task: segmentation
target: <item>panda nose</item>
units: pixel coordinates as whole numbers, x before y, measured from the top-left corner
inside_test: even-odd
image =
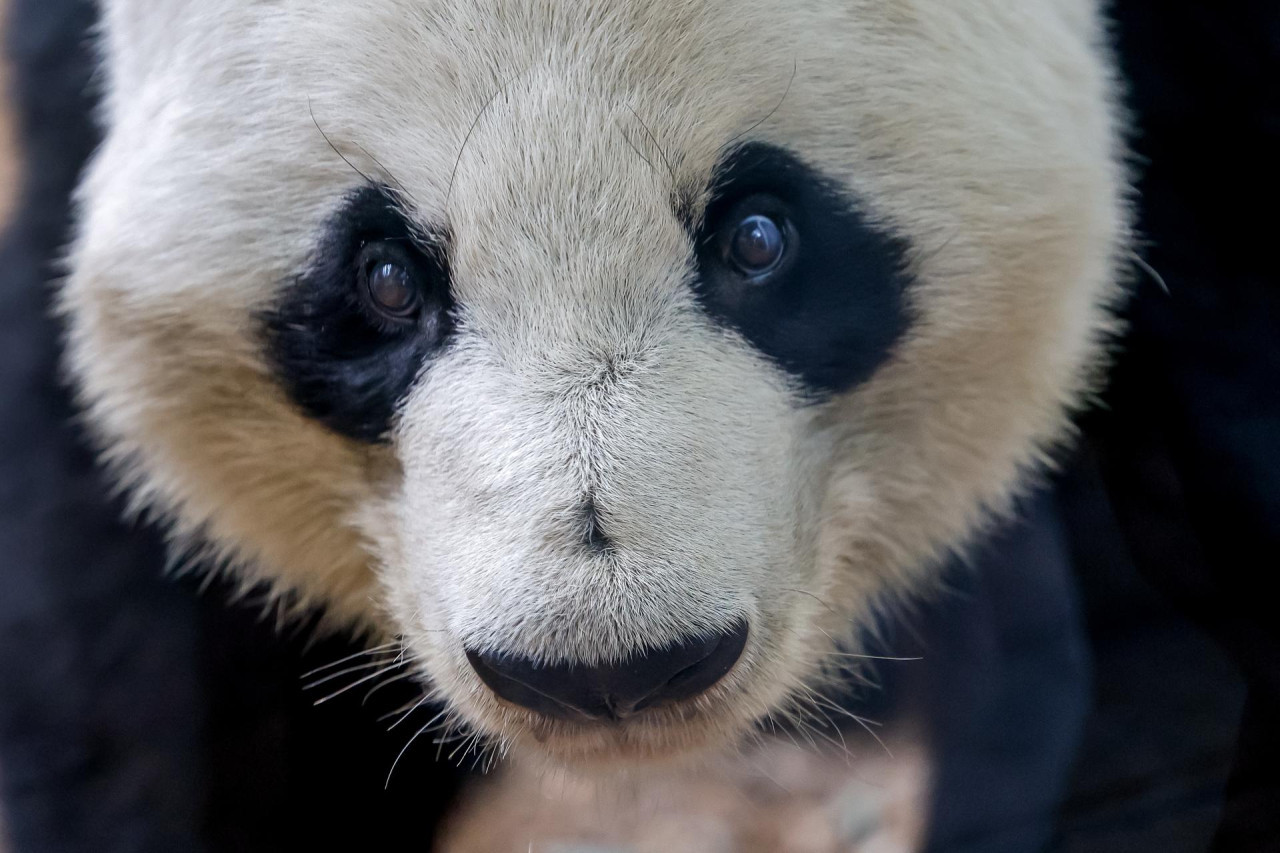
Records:
[[[541,664],[520,656],[466,651],[468,660],[483,682],[500,698],[545,715],[565,719],[618,720],[647,709],[699,695],[720,680],[736,663],[745,645],[748,633],[747,623],[739,619],[728,631],[707,637],[691,638],[662,648],[639,652],[618,664],[597,666],[567,663]]]

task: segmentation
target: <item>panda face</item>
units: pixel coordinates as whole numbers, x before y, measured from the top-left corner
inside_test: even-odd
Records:
[[[1088,3],[1063,0],[1008,4],[756,3],[330,3],[177,2],[161,16],[119,0],[106,5],[107,139],[81,189],[81,226],[64,292],[71,367],[111,460],[141,500],[167,511],[180,537],[200,537],[241,574],[345,620],[402,638],[430,685],[463,721],[525,753],[573,763],[665,759],[728,743],[761,716],[784,712],[821,683],[831,650],[888,599],[925,586],[931,561],[1001,506],[1052,441],[1090,380],[1123,222],[1107,83]]]

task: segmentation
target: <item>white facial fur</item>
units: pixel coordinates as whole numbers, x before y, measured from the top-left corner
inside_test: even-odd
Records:
[[[81,188],[81,225],[63,298],[70,322],[70,363],[109,455],[143,501],[167,512],[180,536],[202,536],[246,578],[327,606],[335,619],[403,636],[440,694],[479,730],[560,760],[661,756],[727,742],[819,674],[830,647],[886,598],[925,588],[933,562],[1000,510],[1066,429],[1066,415],[1093,383],[1125,221],[1108,71],[1091,4],[1081,0],[860,2],[409,2],[110,0],[105,4],[106,140]],[[802,405],[793,378],[702,312],[689,287],[691,245],[671,202],[684,193],[699,207],[722,149],[738,137],[780,145],[843,187],[879,226],[909,241],[913,324],[872,379],[820,406]],[[293,406],[267,362],[257,317],[307,262],[345,194],[366,183],[357,170],[396,189],[416,222],[448,227],[453,294],[461,312],[456,345],[430,363],[406,399],[388,446],[363,445],[330,432]],[[752,626],[744,657],[726,679],[691,705],[608,731],[546,721],[496,700],[468,669],[462,644],[593,664],[723,626],[739,616]],[[582,494],[595,494],[618,547],[608,558],[578,546]]]

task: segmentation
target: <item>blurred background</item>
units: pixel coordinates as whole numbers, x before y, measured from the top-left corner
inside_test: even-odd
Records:
[[[0,228],[4,228],[8,222],[10,208],[16,189],[17,159],[14,151],[8,101],[6,96],[0,99]],[[0,803],[0,853],[8,853],[7,834],[5,823],[3,803]],[[0,58],[0,89],[7,95],[9,82],[8,73],[8,63],[4,58]],[[0,0],[0,21],[7,20],[8,9],[6,0]]]
[[[963,566],[949,567],[952,593],[883,629],[883,652],[922,660],[881,666],[873,689],[851,692],[850,707],[882,723],[886,750],[861,731],[840,732],[855,760],[785,740],[714,778],[690,779],[664,792],[633,792],[662,804],[624,818],[563,780],[549,788],[515,772],[484,778],[413,752],[386,786],[386,773],[411,732],[386,732],[378,717],[407,700],[395,691],[313,707],[302,675],[355,649],[346,638],[312,639],[308,622],[279,630],[251,603],[231,603],[224,587],[163,577],[164,549],[151,528],[123,523],[83,443],[57,375],[57,325],[50,319],[47,284],[66,233],[68,193],[97,136],[88,115],[94,97],[85,40],[95,9],[85,0],[0,0],[5,52],[0,67],[0,223],[0,616],[0,839],[0,851],[294,850],[401,845],[457,851],[543,850],[618,851],[1138,851],[1280,851],[1280,653],[1271,580],[1280,566],[1280,290],[1274,265],[1280,112],[1280,3],[1117,0],[1111,10],[1133,128],[1143,262],[1135,263],[1129,332],[1103,405],[1081,419],[1081,442],[1055,479]]]

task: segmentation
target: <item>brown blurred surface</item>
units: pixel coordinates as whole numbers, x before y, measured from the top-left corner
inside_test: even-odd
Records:
[[[535,773],[512,765],[466,791],[436,848],[436,853],[819,853],[907,853],[919,849],[924,828],[920,819],[927,770],[925,758],[908,738],[888,740],[893,752],[868,738],[850,739],[848,753],[838,747],[816,751],[777,738],[746,749],[741,756],[718,763],[707,772],[609,784]]]

